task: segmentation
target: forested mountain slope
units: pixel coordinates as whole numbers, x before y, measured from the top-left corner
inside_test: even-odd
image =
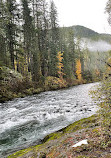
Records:
[[[94,31],[86,27],[79,25],[72,25],[74,26],[66,27],[67,31],[69,31],[69,29],[72,29],[74,32],[75,37],[86,38],[94,40],[104,40],[108,42],[111,42],[111,35],[109,34],[101,33],[101,34]]]

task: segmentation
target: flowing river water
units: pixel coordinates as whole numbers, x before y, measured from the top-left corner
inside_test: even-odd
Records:
[[[97,107],[96,103],[92,100],[90,94],[89,96],[89,91],[95,86],[99,84],[97,83],[89,83],[91,84],[87,84],[76,86],[66,89],[54,91],[49,91],[41,93],[37,95],[30,96],[23,98],[16,99],[2,104],[1,102],[0,107],[0,158],[7,157],[5,156],[13,152],[29,146],[38,144],[45,136],[66,126],[82,118],[85,118],[90,116],[96,113],[97,109]]]

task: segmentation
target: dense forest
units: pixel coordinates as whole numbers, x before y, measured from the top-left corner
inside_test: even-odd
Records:
[[[21,97],[32,94],[37,93],[41,91],[52,89],[56,89],[82,83],[97,81],[102,79],[102,76],[105,69],[105,64],[102,60],[106,61],[109,57],[109,53],[99,52],[90,51],[87,46],[87,42],[85,42],[85,46],[82,48],[82,43],[83,37],[90,37],[97,41],[102,36],[101,40],[105,40],[110,43],[110,36],[106,34],[107,35],[101,35],[89,29],[79,26],[66,28],[66,27],[61,28],[58,23],[58,19],[57,8],[52,0],[49,5],[45,0],[19,0],[21,1],[13,0],[0,0],[0,87],[1,85],[0,94],[0,100],[3,101],[13,98],[17,97]]]
[[[29,157],[56,158],[54,157],[90,158],[94,157],[107,158],[111,155],[111,34],[101,34],[83,26],[76,25],[68,27],[59,27],[57,8],[52,0],[48,4],[46,0],[0,0],[0,113],[1,117],[0,122],[1,127],[0,136],[0,143],[1,147],[0,152],[3,151],[2,155],[4,156],[8,155],[8,158]],[[109,23],[111,26],[111,0],[108,1],[105,9],[109,16]],[[86,144],[75,148],[71,145],[85,139],[89,140]],[[31,96],[33,94],[38,94],[45,91],[62,89],[60,88],[67,88],[63,90],[43,93]],[[41,132],[41,128],[44,134],[37,143],[37,137]],[[87,86],[93,85],[97,86],[92,88],[89,96],[89,90]],[[64,126],[59,129],[58,127],[61,120],[63,121]],[[69,119],[67,125],[65,118],[70,118],[70,114],[73,119],[73,121]],[[57,126],[53,131],[54,124],[57,120]],[[12,101],[11,100],[15,98],[19,98]],[[18,144],[21,140],[22,144]],[[19,148],[16,147],[17,142]],[[78,86],[74,85],[85,84]],[[76,86],[72,88],[67,87]],[[48,130],[49,134],[46,136]],[[29,142],[28,146],[25,145]],[[84,117],[80,117],[84,114]],[[50,95],[55,92],[52,96]],[[50,133],[55,131],[55,133]]]

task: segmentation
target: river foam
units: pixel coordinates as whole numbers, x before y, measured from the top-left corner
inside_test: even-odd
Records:
[[[93,85],[98,85],[98,83],[92,83],[90,84],[86,84],[77,86],[62,90],[44,92],[40,94],[23,98],[16,99],[12,101],[7,102],[3,104],[0,104],[0,147],[1,153],[0,157],[4,157],[7,153],[12,152],[17,149],[18,149],[32,145],[33,143],[36,144],[48,134],[58,130],[82,118],[91,116],[91,115],[95,114],[97,110],[97,106],[96,105],[91,98],[89,94],[89,90],[95,86]]]

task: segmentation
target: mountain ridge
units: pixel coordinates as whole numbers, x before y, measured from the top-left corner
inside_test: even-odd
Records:
[[[72,25],[74,26],[64,27],[66,30],[67,31],[71,30],[70,29],[74,31],[74,35],[75,37],[84,38],[91,39],[95,41],[102,40],[104,40],[108,42],[109,43],[111,43],[111,34],[101,33],[99,33],[91,29],[81,25]]]

